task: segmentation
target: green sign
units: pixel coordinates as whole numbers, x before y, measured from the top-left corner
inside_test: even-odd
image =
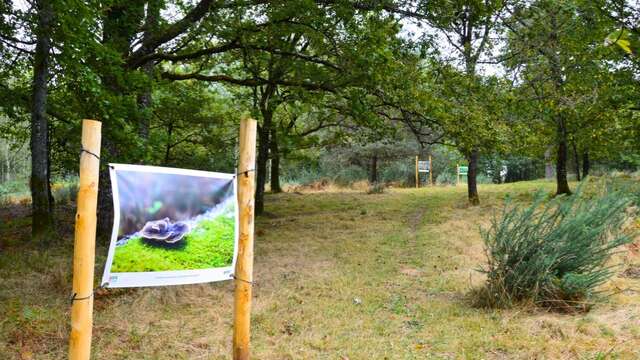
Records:
[[[458,169],[458,174],[461,175],[468,175],[468,166],[459,166]]]

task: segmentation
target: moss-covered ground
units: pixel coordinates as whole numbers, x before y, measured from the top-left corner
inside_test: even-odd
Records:
[[[222,215],[210,220],[201,220],[178,244],[166,246],[159,245],[146,241],[139,236],[131,238],[126,244],[116,247],[111,272],[132,272],[203,269],[225,267],[231,265],[233,257],[234,237],[234,222],[232,218]]]

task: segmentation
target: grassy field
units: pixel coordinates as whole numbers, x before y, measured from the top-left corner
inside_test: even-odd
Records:
[[[389,190],[383,194],[369,195],[357,191],[294,193],[267,196],[267,214],[257,220],[252,350],[254,359],[640,359],[640,278],[616,276],[604,288],[614,294],[586,314],[556,314],[533,308],[486,310],[472,308],[467,297],[471,289],[483,284],[483,275],[476,271],[484,262],[483,246],[478,229],[487,223],[508,192],[516,201],[529,202],[536,188],[553,189],[554,183],[538,182],[480,186],[481,206],[467,207],[465,187],[444,187]],[[189,286],[100,291],[95,300],[94,359],[229,359],[232,328],[232,282]],[[28,223],[15,208],[11,217],[2,215],[3,240],[0,267],[0,332],[0,358],[64,359],[67,344],[72,240],[69,234],[61,247],[49,252],[17,245],[14,239],[28,234]],[[640,257],[627,250],[616,258],[621,271],[637,269]],[[97,262],[105,261],[106,248],[99,247]]]

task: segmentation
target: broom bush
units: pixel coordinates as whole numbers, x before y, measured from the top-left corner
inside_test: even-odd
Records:
[[[487,285],[475,294],[476,305],[495,307],[507,307],[519,302],[532,302],[536,305],[563,311],[587,311],[591,306],[597,287],[605,282],[612,275],[613,269],[607,262],[618,247],[631,241],[631,237],[625,234],[622,229],[626,214],[625,210],[630,204],[628,197],[618,191],[598,196],[586,197],[579,188],[575,195],[559,197],[549,202],[541,191],[535,196],[533,204],[524,208],[513,205],[507,201],[500,217],[494,217],[490,228],[482,233],[486,248],[488,266],[482,271],[487,273]]]

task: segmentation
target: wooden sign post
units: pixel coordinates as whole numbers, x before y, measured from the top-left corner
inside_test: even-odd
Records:
[[[250,316],[252,295],[253,269],[254,216],[255,172],[256,148],[256,134],[257,122],[252,119],[246,118],[241,120],[240,127],[239,141],[238,190],[239,218],[239,234],[238,253],[235,274],[234,320],[233,343],[233,360],[249,360],[250,326]]]
[[[415,161],[415,176],[416,188],[419,188],[419,172],[418,168],[419,156],[416,156]]]
[[[433,184],[432,173],[432,158],[430,154],[429,157],[429,182],[432,187]]]
[[[82,150],[80,158],[79,183],[77,202],[73,266],[73,299],[71,313],[71,332],[69,340],[69,359],[74,360],[88,360],[90,357],[92,330],[93,296],[95,252],[96,218],[100,157],[101,131],[101,122],[92,120],[83,120],[82,127]]]

